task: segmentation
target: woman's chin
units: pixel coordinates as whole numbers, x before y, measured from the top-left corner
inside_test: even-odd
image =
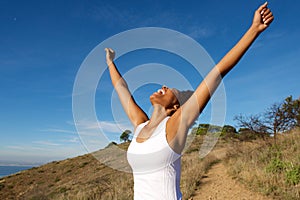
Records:
[[[150,97],[150,101],[152,105],[158,104],[158,100],[156,95],[151,95]]]
[[[150,100],[157,98],[157,94],[155,93],[154,93],[150,96]]]

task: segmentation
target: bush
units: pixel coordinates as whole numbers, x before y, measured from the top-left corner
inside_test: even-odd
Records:
[[[228,133],[237,133],[236,128],[232,126],[228,125],[224,125],[222,129],[222,134],[225,133],[225,134]]]
[[[292,166],[290,170],[289,168],[286,172],[286,183],[290,185],[298,185],[296,184],[300,183],[300,166]]]
[[[6,186],[2,183],[0,183],[0,191]]]
[[[238,135],[238,139],[242,141],[248,141],[255,140],[260,138],[264,138],[268,137],[268,134],[264,133],[257,133],[250,130],[246,128],[240,128],[237,135]]]
[[[266,170],[267,172],[274,173],[280,173],[284,171],[286,167],[285,168],[285,163],[280,159],[276,157],[274,159],[273,157],[268,165],[267,164]]]
[[[206,135],[207,132],[209,127],[209,124],[199,124],[198,127],[196,127],[192,129],[192,133],[198,135]]]

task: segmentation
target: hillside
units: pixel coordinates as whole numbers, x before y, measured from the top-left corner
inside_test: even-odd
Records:
[[[111,181],[117,179],[132,180],[131,174],[122,173],[112,169],[102,164],[90,154],[60,161],[56,161],[37,167],[0,179],[0,199],[62,199],[70,197],[72,198],[72,194],[79,199],[91,198],[96,199],[101,199],[101,196],[113,195],[110,190]],[[127,148],[128,144],[120,144],[120,148]],[[119,189],[122,190],[122,184],[119,184]],[[126,184],[124,187],[128,187]]]
[[[52,162],[39,167],[34,168],[0,179],[0,199],[18,199],[35,200],[39,199],[43,200],[52,199],[59,200],[68,199],[83,200],[88,199],[92,200],[97,199],[133,199],[133,178],[131,174],[112,169],[101,163],[90,153],[85,155],[61,161]],[[232,140],[226,140],[220,139],[217,145],[211,153],[203,159],[199,159],[199,148],[203,140],[203,136],[196,136],[192,141],[191,145],[187,148],[182,160],[182,172],[181,189],[185,199],[242,199],[239,196],[228,198],[220,194],[230,194],[233,190],[237,191],[243,189],[243,191],[249,191],[250,196],[243,199],[256,200],[258,195],[263,199],[270,199],[263,195],[275,195],[270,192],[268,193],[258,190],[254,186],[249,186],[240,173],[233,173],[228,169],[232,168],[232,162],[238,162],[241,150],[240,146],[244,146],[245,142],[240,142],[236,139]],[[261,140],[257,140],[253,142],[247,142],[247,149],[258,149],[266,144]],[[94,153],[105,155],[109,158],[110,145],[105,149]],[[129,143],[118,144],[118,148],[127,149]],[[200,190],[205,187],[214,188],[210,190],[205,190],[206,198]],[[217,186],[221,181],[224,185]],[[223,167],[220,172],[220,166]],[[245,183],[244,185],[238,181]],[[250,170],[245,168],[243,170]],[[231,180],[232,188],[230,185]]]
[[[60,161],[56,161],[9,176],[0,179],[0,199],[50,199],[126,199],[133,199],[133,178],[131,174],[112,169],[101,163],[90,153],[85,155]],[[189,197],[193,193],[199,179],[216,159],[208,155],[205,159],[200,161],[198,151],[199,147],[202,142],[202,136],[198,136],[193,139],[193,143],[189,147],[183,157],[182,166],[184,170],[182,172],[182,190],[185,195]],[[94,155],[104,154],[106,159],[113,162],[117,159],[119,155],[113,155],[109,152],[114,145],[110,145],[106,148],[94,153]],[[129,142],[117,145],[117,147],[127,150]],[[194,163],[193,167],[189,163]],[[112,159],[109,157],[117,157]]]

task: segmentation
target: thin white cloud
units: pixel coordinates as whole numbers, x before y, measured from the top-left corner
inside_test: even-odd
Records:
[[[48,149],[44,148],[43,148],[35,146],[29,145],[31,146],[25,145],[8,145],[10,146],[6,146],[6,149],[16,150],[18,152],[26,152],[34,150],[44,151]]]
[[[43,129],[39,131],[48,132],[52,132],[55,133],[53,132],[60,133],[64,133],[77,134],[77,133],[78,132],[69,130],[61,129]]]
[[[286,34],[286,32],[284,31],[279,31],[275,32],[272,32],[268,34],[267,33],[264,37],[267,39],[274,40],[275,39],[284,37]]]
[[[79,121],[81,122],[77,122],[76,125],[82,132],[91,133],[92,133],[93,130],[95,133],[101,130],[105,132],[116,133],[121,133],[119,132],[129,129],[127,130],[131,130],[132,128],[131,124],[121,122],[103,121],[96,122],[84,121]]]
[[[25,148],[22,146],[15,146],[9,145],[11,146],[5,146],[10,149],[20,150],[24,150]]]
[[[42,145],[55,146],[59,146],[63,144],[60,144],[48,141],[33,141],[33,143]]]
[[[214,35],[215,34],[215,30],[213,30],[213,28],[208,27],[201,25],[196,25],[198,26],[194,26],[190,27],[187,33],[189,36],[195,39],[206,38]]]
[[[262,47],[266,44],[270,43],[272,40],[272,42],[279,38],[285,37],[286,33],[282,31],[279,32],[272,32],[268,34],[264,35],[264,37],[262,38],[258,38],[256,42],[250,47],[250,49],[254,49]]]
[[[103,121],[99,122],[101,129],[108,132],[118,132],[123,131],[128,129],[128,130],[132,129],[132,126],[129,124],[122,123],[118,123],[106,121]]]
[[[78,137],[72,137],[74,138],[70,138],[69,140],[63,140],[63,142],[72,143],[79,143],[80,141]]]
[[[141,14],[138,10],[130,9],[124,9],[123,8],[102,3],[99,5],[93,5],[92,9],[89,13],[89,17],[94,20],[98,21],[110,26],[137,27],[145,27],[149,26],[173,28],[177,30],[184,30],[185,33],[196,39],[209,37],[215,34],[216,30],[209,24],[200,24],[194,21],[194,16],[186,13],[181,14],[173,11],[165,10],[158,11],[153,15],[148,15],[144,13],[142,17]]]
[[[87,140],[87,144],[92,145],[97,145],[97,148],[102,145],[103,145],[103,141],[93,140]]]
[[[47,150],[47,149],[39,147],[31,146],[33,147],[29,147],[33,150],[40,150],[44,151]]]

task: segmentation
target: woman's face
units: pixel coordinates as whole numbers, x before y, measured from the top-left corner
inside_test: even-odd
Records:
[[[169,88],[166,86],[162,86],[162,88],[158,90],[159,91],[153,93],[150,97],[150,100],[153,106],[155,104],[159,104],[161,105],[167,109],[169,108],[173,108],[174,106],[174,105],[178,104],[178,101],[176,97],[179,93],[179,92],[177,89],[173,88]]]

